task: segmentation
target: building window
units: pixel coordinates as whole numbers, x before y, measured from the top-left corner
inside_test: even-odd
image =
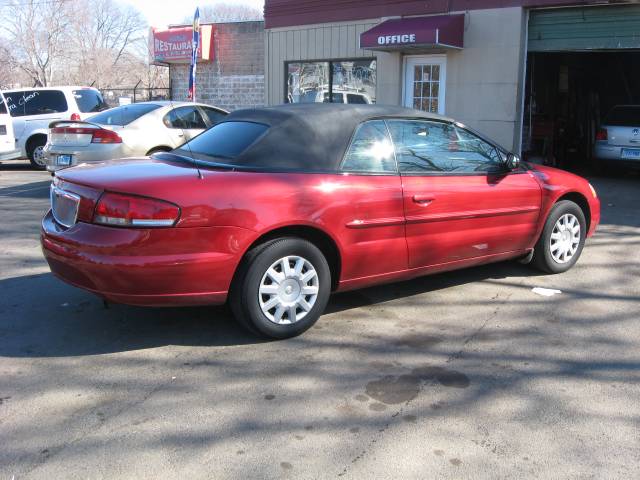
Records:
[[[287,81],[285,103],[352,103],[359,104],[376,103],[376,59],[355,60],[326,61],[318,62],[291,62],[286,64]]]
[[[443,55],[427,55],[406,57],[405,71],[404,104],[407,107],[434,113],[445,114],[446,57]]]

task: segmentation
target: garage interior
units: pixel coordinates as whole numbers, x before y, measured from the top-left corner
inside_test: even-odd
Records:
[[[640,104],[640,5],[588,7],[532,11],[530,17],[523,123],[522,152],[525,159],[574,171],[583,172],[592,169],[596,164],[592,151],[598,129],[608,112],[616,105]]]

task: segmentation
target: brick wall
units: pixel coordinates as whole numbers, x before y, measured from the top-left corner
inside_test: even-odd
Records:
[[[214,41],[215,61],[207,63],[199,63],[197,69],[196,100],[230,110],[261,106],[265,105],[264,54],[264,22],[238,22],[238,23],[214,24]],[[171,64],[170,69],[173,100],[186,100],[188,87],[189,64]]]

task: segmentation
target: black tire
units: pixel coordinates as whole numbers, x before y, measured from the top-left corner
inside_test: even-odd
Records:
[[[538,269],[551,274],[562,273],[573,267],[578,260],[584,247],[587,229],[584,212],[576,203],[567,200],[563,200],[556,203],[552,208],[548,216],[542,233],[535,247],[533,258],[531,264]],[[560,263],[553,258],[551,251],[551,236],[555,226],[559,219],[566,214],[570,214],[576,217],[580,226],[580,232],[579,243],[576,251],[571,258],[565,263]]]
[[[331,292],[331,272],[326,258],[316,246],[307,240],[291,237],[285,237],[257,246],[246,255],[236,275],[231,289],[230,304],[234,316],[238,322],[251,332],[260,336],[278,339],[290,338],[301,334],[314,325],[325,309]],[[313,306],[304,317],[294,323],[286,324],[278,324],[271,320],[263,313],[259,301],[259,291],[262,280],[268,269],[277,261],[288,256],[298,256],[307,260],[314,268],[318,277],[318,294]]]
[[[30,163],[33,168],[39,170],[43,170],[47,168],[45,164],[40,165],[36,160],[35,157],[36,150],[42,148],[46,145],[47,141],[47,135],[35,135],[27,141],[26,148],[27,155],[29,159]]]

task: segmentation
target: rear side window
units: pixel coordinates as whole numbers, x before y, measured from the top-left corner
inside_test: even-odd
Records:
[[[343,162],[342,170],[347,172],[362,173],[396,173],[396,168],[393,145],[389,137],[387,128],[384,121],[381,120],[367,121],[358,127]]]
[[[339,92],[335,93],[333,93],[330,98],[328,91],[327,93],[326,91],[323,96],[323,102],[326,103],[344,103],[344,101],[343,94]]]
[[[211,125],[217,124],[218,122],[222,121],[227,114],[225,112],[218,110],[214,108],[200,106],[201,110],[203,110],[209,121]]]
[[[6,93],[5,96],[10,113],[12,117],[17,117],[65,112],[69,109],[64,93],[58,90],[25,90]]]
[[[86,120],[103,125],[127,125],[144,115],[161,107],[160,105],[152,104],[132,104],[117,107],[107,110],[96,115],[91,116]]]
[[[237,157],[242,153],[262,135],[266,132],[269,127],[264,124],[251,122],[233,121],[219,123],[192,140],[180,149],[184,152],[188,152],[218,158],[229,159],[233,159]]]
[[[352,104],[367,104],[367,102],[364,96],[363,95],[353,94],[347,94],[347,103]]]
[[[98,91],[89,88],[85,89],[75,90],[72,92],[81,113],[99,112],[108,108],[108,107],[104,101],[102,95]]]
[[[203,119],[200,113],[195,106],[187,106],[181,107],[172,110],[164,116],[163,121],[168,128],[181,129],[205,129],[207,128]]]
[[[640,106],[617,106],[619,107],[614,107],[606,118],[604,124],[611,126],[640,127]]]
[[[0,92],[0,114],[6,114],[8,113],[5,101],[3,96]]]

